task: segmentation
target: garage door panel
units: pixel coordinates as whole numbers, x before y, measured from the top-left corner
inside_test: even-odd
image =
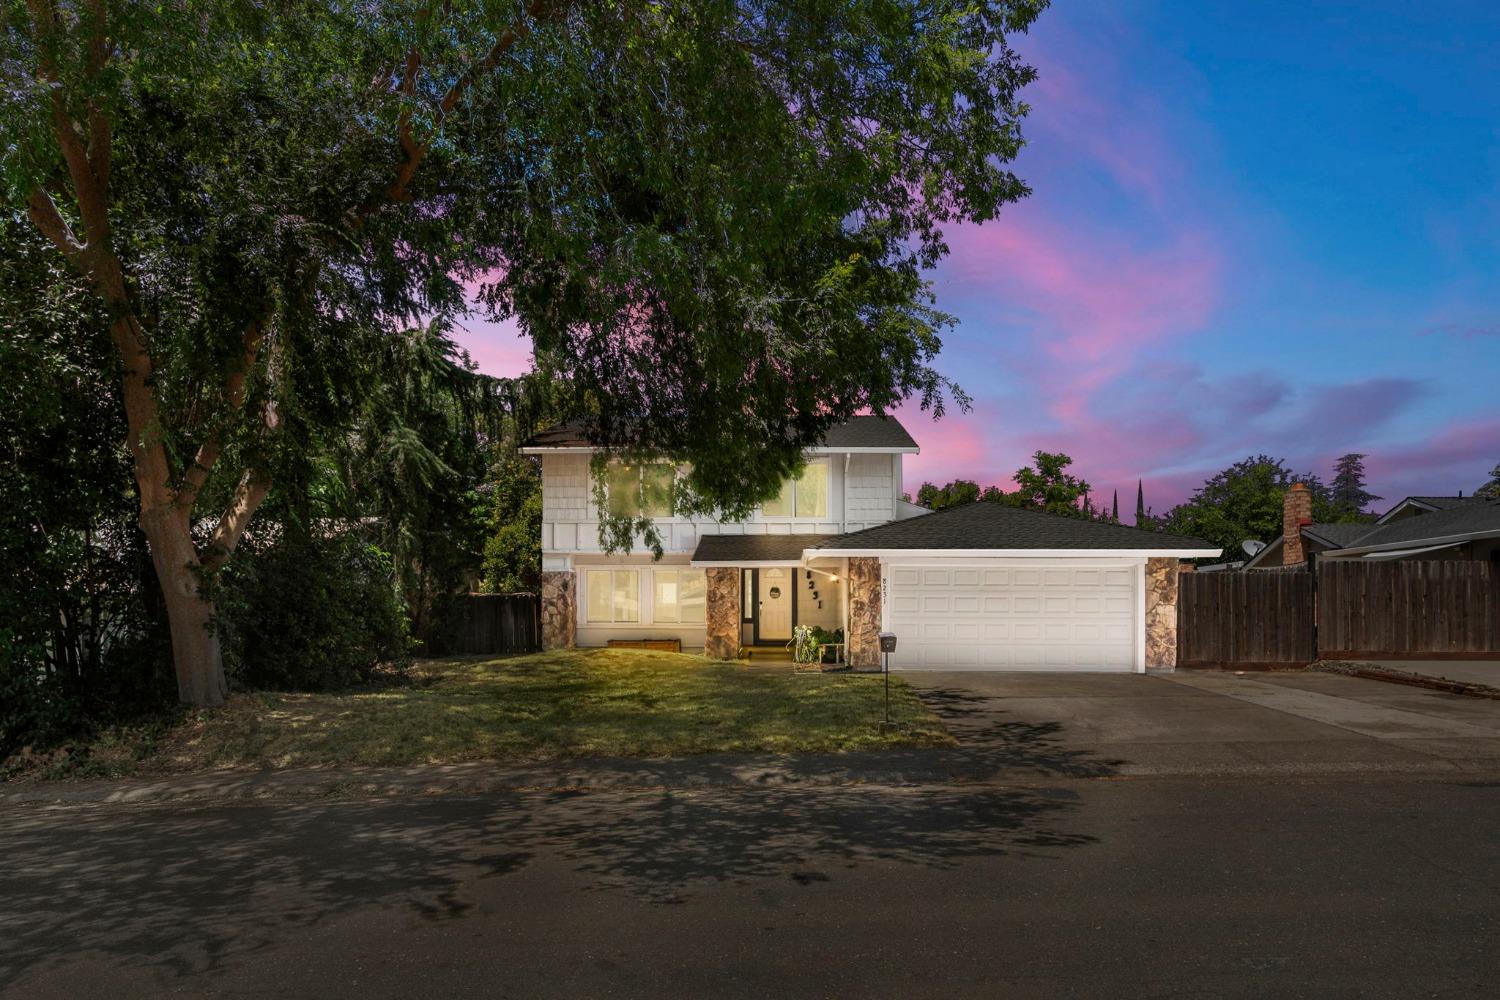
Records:
[[[893,664],[905,669],[1008,670],[1130,670],[1134,660],[1135,570],[1120,568],[1048,566],[1044,567],[894,567],[889,571],[891,627],[901,639]]]

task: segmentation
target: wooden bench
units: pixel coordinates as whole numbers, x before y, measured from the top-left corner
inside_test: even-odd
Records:
[[[664,638],[662,639],[611,639],[607,641],[608,648],[620,648],[641,649],[681,653],[681,640],[674,638]]]

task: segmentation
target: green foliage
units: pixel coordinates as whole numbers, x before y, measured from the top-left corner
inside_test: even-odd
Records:
[[[917,494],[917,503],[933,511],[937,511],[977,501],[981,495],[981,490],[976,482],[969,480],[956,480],[938,487],[931,483],[923,483]]]
[[[1313,497],[1313,521],[1326,523],[1358,519],[1356,515],[1333,505],[1327,488],[1315,475],[1295,473],[1286,467],[1283,460],[1257,455],[1236,463],[1207,480],[1189,500],[1171,509],[1156,525],[1167,532],[1201,538],[1224,548],[1227,557],[1236,557],[1242,541],[1253,539],[1269,543],[1281,534],[1283,523],[1283,496],[1293,482],[1304,483]]]
[[[100,384],[94,373],[108,362],[103,317],[89,307],[88,296],[30,232],[10,219],[0,219],[0,460],[0,551],[5,555],[5,572],[0,574],[0,757],[22,746],[45,748],[86,734],[100,724],[151,714],[170,704],[175,692],[168,664],[157,589],[134,514],[129,465],[120,445],[125,428],[112,382]]]
[[[1370,504],[1382,498],[1368,492],[1365,487],[1365,473],[1363,460],[1367,455],[1360,453],[1349,453],[1340,457],[1335,464],[1334,475],[1329,487],[1329,500],[1341,518],[1356,519],[1374,518],[1368,510]]]
[[[493,593],[536,591],[540,588],[541,556],[540,544],[542,503],[540,464],[538,459],[513,455],[502,459],[497,465],[488,484],[490,493],[485,511],[487,520],[481,587],[482,592]]]
[[[1500,499],[1500,462],[1490,471],[1490,479],[1474,491],[1474,496],[1492,499]]]
[[[1034,465],[1017,469],[1014,478],[1016,489],[1007,496],[1007,501],[1019,507],[1077,518],[1092,518],[1093,512],[1084,508],[1083,500],[1090,490],[1090,484],[1065,471],[1073,462],[1069,456],[1059,453],[1049,453],[1038,450],[1033,457]]]
[[[337,531],[325,537],[285,533],[269,544],[256,545],[252,557],[237,561],[224,573],[218,596],[218,623],[228,676],[240,686],[281,690],[327,690],[368,681],[379,666],[404,666],[411,649],[405,612],[396,595],[395,572],[390,556],[351,531]]]
[[[512,401],[503,397],[507,387],[475,372],[468,357],[454,345],[446,322],[436,321],[382,339],[379,354],[366,362],[371,371],[371,385],[350,422],[350,431],[330,442],[342,496],[329,513],[366,522],[373,541],[393,557],[398,595],[411,612],[413,635],[422,640],[437,640],[452,623],[455,597],[466,592],[483,559],[487,527],[480,494],[495,441],[512,442],[518,434]]]
[[[38,24],[20,3],[9,3],[0,61],[9,95],[0,110],[6,143],[0,175],[9,206],[55,198],[63,220],[76,221],[83,205],[52,128],[60,109],[72,133],[107,124],[114,153],[108,174],[109,236],[160,375],[164,436],[180,476],[206,433],[222,428],[235,439],[217,489],[221,500],[247,465],[276,464],[314,438],[338,431],[372,386],[369,364],[384,339],[422,317],[460,313],[476,287],[489,318],[515,318],[534,343],[539,370],[565,385],[565,415],[593,415],[598,441],[623,453],[649,448],[687,466],[699,508],[741,516],[773,492],[830,425],[869,408],[881,413],[910,397],[937,411],[962,393],[932,367],[949,317],[935,309],[924,271],[946,254],[946,227],[991,219],[1028,189],[1008,167],[1021,149],[1022,87],[1035,77],[1010,46],[1046,6],[1044,0],[809,0],[779,5],[723,0],[689,4],[426,3],[245,5],[190,0],[141,10],[108,4],[104,30],[76,6]],[[273,398],[289,420],[278,435],[235,417],[221,384],[251,325],[264,324],[270,345],[251,372],[246,412]]]

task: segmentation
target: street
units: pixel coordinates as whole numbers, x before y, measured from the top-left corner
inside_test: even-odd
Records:
[[[1087,719],[1039,735],[1039,724],[1006,721],[1012,703],[971,694],[991,720],[952,718],[973,757],[942,781],[910,760],[883,777],[877,768],[819,776],[812,761],[791,777],[687,782],[693,761],[680,773],[590,787],[568,782],[473,794],[333,795],[324,799],[7,805],[0,822],[6,869],[0,903],[0,993],[8,997],[199,996],[770,997],[1142,997],[1307,996],[1467,997],[1494,994],[1500,959],[1492,945],[1500,917],[1500,776],[1468,752],[1465,769],[1395,772],[1382,742],[1328,726],[1336,758],[1312,747],[1315,722],[1287,717],[1288,739],[1259,754],[1303,754],[1303,774],[1278,770],[1136,774],[1067,740]],[[1199,719],[1273,710],[1151,678],[1139,678],[1135,707],[1096,705],[1095,712],[1140,722],[1149,711]],[[1500,704],[1379,686],[1347,690],[1452,712],[1468,727]],[[1047,711],[1072,718],[1082,711],[1049,698]],[[1368,766],[1352,765],[1368,743]]]

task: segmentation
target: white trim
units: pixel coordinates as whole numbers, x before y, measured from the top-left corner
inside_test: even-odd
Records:
[[[1143,561],[1136,567],[1135,610],[1133,625],[1134,637],[1134,673],[1146,673],[1146,639],[1145,635],[1146,625],[1145,603],[1146,599],[1146,565]]]
[[[811,454],[838,454],[842,453],[859,454],[919,454],[920,448],[915,446],[867,447],[843,447],[817,446],[805,450]]]
[[[740,567],[753,568],[786,567],[801,568],[804,562],[799,559],[784,559],[780,560],[699,560],[690,561],[689,566],[703,568],[727,568]]]
[[[827,455],[847,453],[852,454],[920,454],[920,448],[915,446],[871,447],[839,447],[817,446],[805,449],[805,453],[815,455]],[[539,455],[565,453],[590,453],[602,450],[591,446],[531,446],[518,449],[519,453],[525,455]]]
[[[1402,500],[1377,519],[1373,524],[1378,525],[1385,524],[1397,514],[1410,507],[1419,509],[1428,512],[1436,512],[1445,509],[1408,496]]]
[[[1445,550],[1456,547],[1465,543],[1450,543],[1417,548],[1385,551],[1368,553],[1361,557],[1362,560],[1376,561],[1393,560],[1426,553]]]
[[[1081,549],[932,549],[856,548],[817,548],[804,550],[803,558],[864,556],[877,557],[884,560],[907,559],[930,560],[936,558],[1002,558],[1006,559],[1027,558],[1045,559],[1128,558],[1205,558],[1221,556],[1223,549],[1183,549],[1179,550],[1113,549],[1097,548]]]

